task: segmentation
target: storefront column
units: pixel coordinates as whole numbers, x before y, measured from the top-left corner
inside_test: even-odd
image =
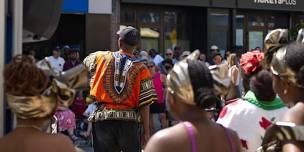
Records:
[[[17,55],[18,54],[22,54],[22,38],[23,30],[23,0],[14,0],[13,3],[13,51],[13,56]]]
[[[231,31],[232,31],[231,35],[230,46],[230,50],[234,52],[236,51],[236,18],[237,12],[235,8],[231,10],[231,16],[230,14],[231,18]]]
[[[113,51],[117,50],[117,39],[116,32],[118,31],[120,23],[120,10],[121,0],[112,0],[112,8],[113,12],[112,10],[111,21],[111,48]]]
[[[4,68],[4,64],[5,58],[4,60],[5,54],[5,18],[6,18],[5,11],[5,0],[0,0],[0,71],[2,72]],[[0,89],[0,137],[2,137],[4,133],[4,94],[3,85],[2,85],[4,81],[3,82],[3,78],[1,75],[0,80],[0,84],[1,82]]]

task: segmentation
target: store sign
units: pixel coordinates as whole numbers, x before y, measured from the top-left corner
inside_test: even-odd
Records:
[[[297,1],[295,0],[254,0],[254,3],[259,4],[267,4],[282,5],[296,5],[297,3]]]
[[[244,8],[254,9],[273,10],[277,10],[296,11],[304,11],[304,0],[238,0],[238,8]]]

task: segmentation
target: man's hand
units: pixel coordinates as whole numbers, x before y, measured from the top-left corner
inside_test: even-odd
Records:
[[[149,105],[145,106],[140,109],[140,114],[142,119],[144,132],[143,137],[143,144],[145,145],[148,141],[150,137],[149,119],[149,113],[150,115],[149,109]]]

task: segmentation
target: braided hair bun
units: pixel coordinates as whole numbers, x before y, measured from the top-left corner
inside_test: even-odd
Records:
[[[210,107],[211,105],[215,104],[218,99],[215,95],[214,93],[213,86],[213,79],[209,69],[208,68],[203,62],[196,60],[187,60],[188,64],[188,69],[194,94],[194,101],[196,104],[198,106],[205,109],[206,108]]]

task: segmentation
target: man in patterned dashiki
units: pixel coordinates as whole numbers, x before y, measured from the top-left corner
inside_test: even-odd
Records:
[[[99,51],[91,54],[84,59],[84,63],[88,69],[91,77],[90,84],[90,95],[94,97],[97,102],[98,107],[89,119],[93,122],[93,145],[94,151],[107,152],[118,152],[122,151],[127,152],[141,152],[141,142],[146,142],[149,138],[150,134],[149,129],[149,105],[155,101],[157,101],[157,97],[155,91],[148,68],[141,62],[136,59],[132,53],[139,43],[140,37],[138,30],[129,26],[120,29],[117,33],[119,37],[118,41],[119,51],[115,52],[105,51]],[[141,137],[140,130],[143,125],[143,140]]]

